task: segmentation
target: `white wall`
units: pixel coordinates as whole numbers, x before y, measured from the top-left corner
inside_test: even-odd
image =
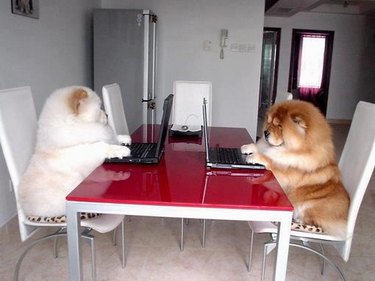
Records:
[[[265,27],[278,27],[282,28],[281,35],[278,86],[278,91],[287,91],[290,59],[292,28],[301,29],[330,30],[334,30],[334,41],[328,102],[327,115],[327,119],[338,119],[351,120],[356,105],[360,99],[369,99],[361,95],[361,87],[364,87],[362,78],[364,74],[363,61],[366,24],[366,17],[362,16],[341,15],[309,13],[300,13],[290,18],[272,17],[265,17]],[[374,78],[366,80],[366,83],[371,83],[374,89]],[[372,74],[374,69],[374,64],[367,66],[366,73],[372,66]],[[374,54],[374,46],[372,51]]]
[[[212,81],[213,89],[213,106],[212,125],[219,126],[246,127],[253,139],[256,135],[256,126],[259,89],[260,66],[264,15],[264,1],[252,0],[160,0],[156,1],[148,0],[102,0],[102,8],[117,8],[152,9],[158,16],[158,63],[157,94],[159,106],[164,97],[172,92],[174,80],[207,80]],[[255,50],[249,53],[232,52],[226,47],[224,60],[219,59],[219,45],[220,31],[223,27],[229,30],[228,45],[235,43],[252,44]],[[213,44],[212,51],[203,51],[203,40],[211,40]]]
[[[91,11],[93,7],[98,7],[99,1],[89,0],[67,0],[61,1],[57,0],[39,1],[41,18],[37,19],[11,14],[11,0],[0,1],[0,89],[30,85],[32,90],[38,114],[47,96],[56,88],[75,84],[92,86],[91,72]],[[9,190],[8,181],[9,177],[2,153],[0,151],[0,226],[7,222],[16,212],[14,197]]]

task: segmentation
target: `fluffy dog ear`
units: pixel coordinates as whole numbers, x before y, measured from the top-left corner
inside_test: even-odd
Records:
[[[267,121],[267,123],[272,123],[272,124],[277,126],[281,124],[279,123],[281,123],[279,118],[275,116],[271,116],[271,114],[268,114]]]
[[[294,115],[296,116],[292,116],[292,118],[293,122],[297,124],[301,127],[305,129],[308,127],[306,122],[303,117],[304,116],[299,115]]]
[[[79,112],[79,107],[82,101],[83,100],[87,98],[88,98],[88,94],[84,89],[78,88],[80,89],[76,89],[73,91],[69,101],[70,106],[73,112],[73,113],[77,115]]]

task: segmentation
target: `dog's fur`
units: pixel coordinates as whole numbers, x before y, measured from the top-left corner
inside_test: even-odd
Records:
[[[263,164],[267,169],[272,171],[289,198],[294,207],[294,220],[322,227],[325,232],[334,235],[341,236],[345,235],[347,217],[350,199],[342,183],[339,169],[336,163],[331,128],[324,117],[317,108],[307,102],[293,100],[275,104],[269,109],[264,125],[264,136],[255,144],[242,145],[241,149],[242,153],[248,154],[247,161]]]
[[[65,214],[65,197],[84,179],[108,157],[125,157],[130,155],[130,151],[127,147],[120,145],[120,142],[128,144],[132,141],[128,135],[116,136],[107,123],[106,114],[100,109],[101,101],[95,92],[85,87],[74,86],[55,90],[46,101],[39,119],[35,151],[27,169],[21,180],[19,187],[19,197],[22,208],[26,215],[41,216],[57,216]]]

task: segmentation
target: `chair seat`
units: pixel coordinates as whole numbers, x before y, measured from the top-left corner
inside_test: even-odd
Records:
[[[80,220],[81,218],[81,226],[91,228],[100,233],[105,233],[111,231],[117,227],[122,221],[124,217],[123,215],[118,215],[94,213],[81,213]],[[41,226],[39,225],[48,226],[57,226],[62,227],[66,226],[66,216],[64,215],[62,216],[49,217],[35,216],[27,216],[27,221],[26,219],[25,224],[33,226]]]
[[[344,239],[323,233],[322,228],[312,225],[305,224],[292,221],[291,228],[291,237],[297,238],[300,237],[313,239],[318,240],[341,241]],[[256,233],[267,233],[276,234],[278,230],[277,227],[277,223],[271,222],[252,222],[248,222],[251,229]]]
[[[320,233],[324,233],[323,232],[322,228],[317,226],[313,225],[306,224],[293,221],[292,220],[291,228],[292,230],[308,232]]]
[[[27,216],[27,220],[31,222],[40,223],[48,223],[65,224],[66,222],[66,215],[63,215],[61,216],[46,217],[42,216]],[[102,214],[96,213],[88,213],[82,212],[80,218],[81,220],[90,219],[100,216]]]
[[[122,223],[124,219],[124,215],[107,214],[103,214],[101,215],[91,219],[82,220],[81,222],[81,226],[91,228],[96,231],[100,233],[106,233],[113,230]]]

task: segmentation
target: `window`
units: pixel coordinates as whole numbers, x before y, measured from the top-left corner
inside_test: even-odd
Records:
[[[320,88],[322,83],[322,79],[324,62],[324,54],[326,41],[324,37],[318,36],[304,35],[302,38],[301,58],[298,76],[298,88]]]

